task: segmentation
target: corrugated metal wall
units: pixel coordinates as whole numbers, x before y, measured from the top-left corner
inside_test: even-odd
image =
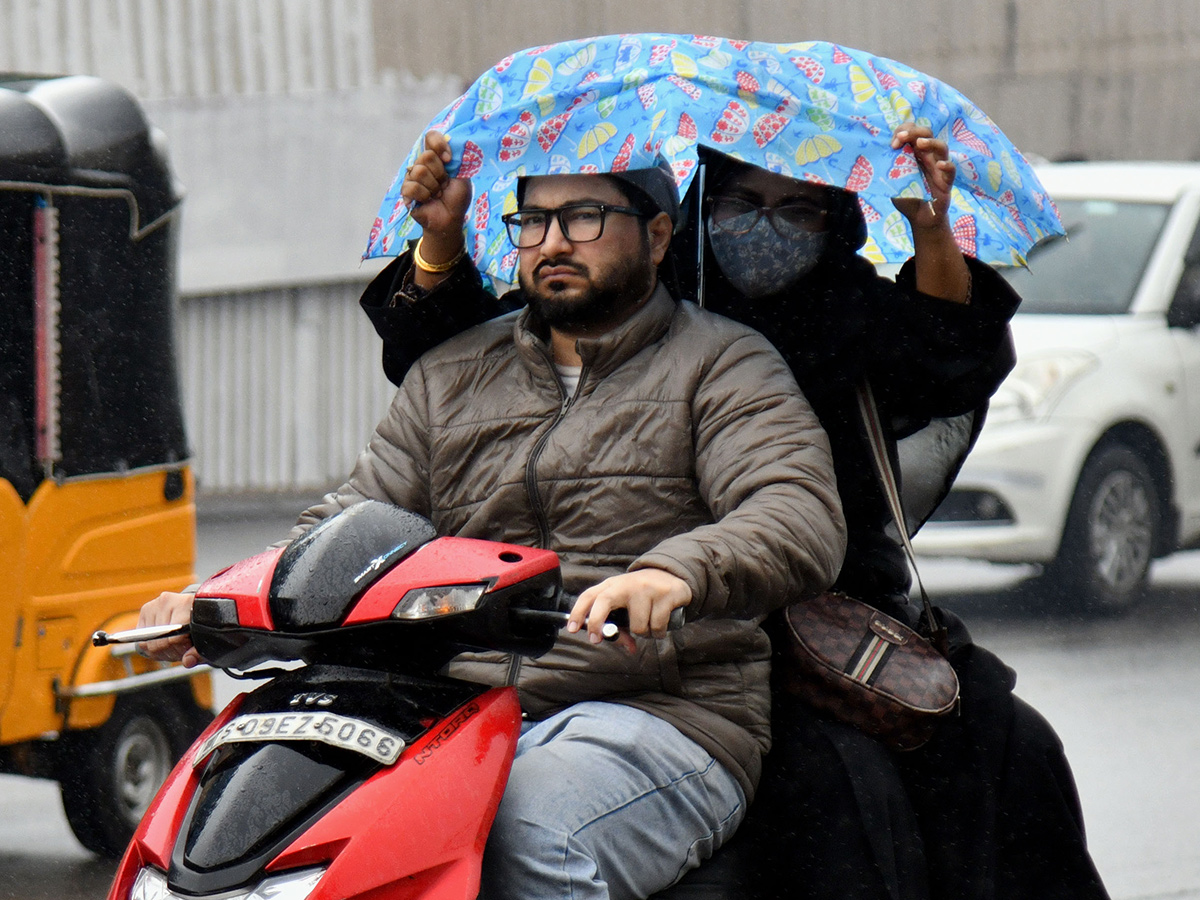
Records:
[[[85,72],[116,80],[148,99],[339,91],[390,81],[394,74],[453,75],[468,81],[510,52],[540,43],[597,34],[634,31],[698,32],[773,41],[832,40],[902,60],[952,83],[987,110],[1023,150],[1051,157],[1070,154],[1104,158],[1200,159],[1200,4],[1193,0],[908,0],[904,3],[847,3],[842,0],[586,0],[439,0],[434,15],[420,0],[0,0],[0,69],[35,72]]]
[[[362,284],[339,284],[186,298],[178,315],[179,359],[186,420],[201,491],[281,490],[321,488],[342,482],[394,393],[379,364],[380,342],[357,304]]]
[[[379,342],[356,302],[369,271],[354,281],[337,280],[354,265],[376,207],[359,204],[363,181],[372,200],[386,187],[390,166],[416,134],[398,139],[390,120],[428,119],[452,89],[378,76],[375,64],[373,9],[371,0],[0,0],[0,71],[96,75],[122,84],[145,102],[151,121],[167,130],[177,171],[189,191],[183,221],[203,230],[182,246],[185,295],[177,314],[179,364],[189,439],[202,491],[309,490],[341,483],[394,393],[379,366]],[[352,235],[349,254],[331,247],[330,230]]]
[[[551,41],[622,32],[656,31],[709,34],[767,41],[827,40],[896,58],[953,84],[987,111],[1022,150],[1051,158],[1076,154],[1098,159],[1200,159],[1200,2],[1189,0],[910,0],[898,3],[815,0],[586,0],[439,0],[437,16],[422,15],[419,0],[374,0],[378,66],[416,73],[453,72],[470,79],[513,51]]]
[[[343,90],[375,82],[371,0],[35,0],[0,0],[0,70],[46,73],[87,73],[119,82],[143,98],[227,96],[243,94]]]

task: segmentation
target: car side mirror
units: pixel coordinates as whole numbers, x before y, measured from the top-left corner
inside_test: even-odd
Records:
[[[1184,269],[1167,313],[1167,324],[1171,327],[1192,329],[1200,325],[1200,227],[1194,234],[1184,258]]]

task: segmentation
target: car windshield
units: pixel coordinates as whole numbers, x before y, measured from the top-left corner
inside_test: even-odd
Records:
[[[1104,315],[1127,312],[1170,207],[1165,204],[1087,200],[1058,201],[1058,208],[1067,233],[1066,238],[1054,238],[1035,247],[1028,256],[1029,269],[1007,268],[1001,272],[1022,297],[1020,313]]]

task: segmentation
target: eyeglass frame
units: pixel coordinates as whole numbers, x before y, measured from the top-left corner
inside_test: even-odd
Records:
[[[772,229],[782,237],[788,237],[776,224],[775,213],[783,207],[811,204],[813,210],[820,209],[819,221],[826,222],[830,212],[827,207],[812,201],[799,198],[794,198],[775,205],[763,206],[745,198],[734,195],[726,196],[719,195],[708,198],[708,218],[714,227],[728,234],[741,235],[749,233],[765,215]],[[744,231],[736,231],[726,228],[712,216],[718,203],[730,201],[745,204],[747,208],[745,212],[738,215],[744,215],[752,211],[757,213],[753,223]],[[792,226],[809,233],[818,233],[824,229],[808,229],[801,226]]]
[[[569,243],[590,243],[598,240],[603,236],[607,214],[611,212],[632,215],[642,219],[653,218],[648,212],[633,207],[591,202],[568,204],[554,208],[530,207],[502,215],[500,220],[504,223],[510,242],[518,249],[531,249],[541,246],[547,238],[551,221],[557,220],[560,232]],[[595,237],[581,240],[571,238],[562,217],[563,213],[574,209],[596,209],[600,211],[599,229]],[[524,245],[513,238],[513,229],[520,230],[521,226],[518,217],[531,213],[541,213],[547,215],[542,236],[536,243]]]

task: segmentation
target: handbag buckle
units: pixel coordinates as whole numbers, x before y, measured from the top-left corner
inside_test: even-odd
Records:
[[[901,645],[907,642],[907,635],[892,626],[888,620],[879,616],[874,616],[870,621],[869,626],[872,632],[882,639],[892,644]]]

